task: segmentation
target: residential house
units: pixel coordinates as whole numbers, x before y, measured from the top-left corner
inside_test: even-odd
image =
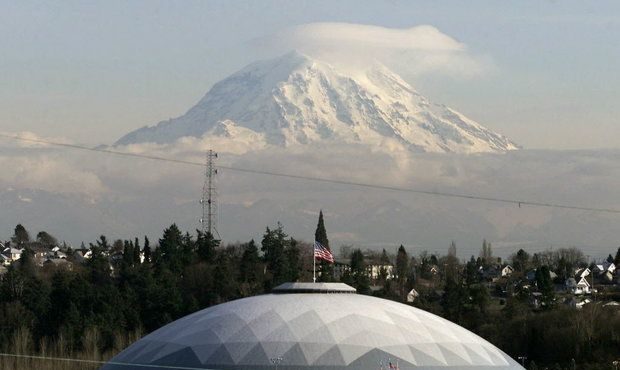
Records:
[[[590,294],[591,292],[591,284],[587,281],[586,277],[579,277],[578,275],[574,278],[568,278],[565,283],[566,290],[571,293],[575,295]]]
[[[513,274],[514,273],[514,269],[512,266],[508,265],[504,265],[501,270],[501,276],[503,277],[507,277]]]
[[[6,247],[2,252],[2,253],[10,262],[8,263],[11,263],[20,259],[23,251],[23,249],[19,249],[10,247]]]
[[[612,262],[608,262],[606,261],[601,264],[597,264],[594,269],[594,273],[595,273],[599,280],[605,283],[613,283],[616,270],[616,265]]]
[[[415,289],[411,289],[411,290],[407,295],[406,299],[408,303],[413,303],[420,295]]]

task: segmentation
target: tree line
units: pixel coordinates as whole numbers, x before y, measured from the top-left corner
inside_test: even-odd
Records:
[[[40,267],[35,261],[34,247],[56,245],[56,238],[46,233],[38,233],[36,240],[31,240],[24,226],[17,228],[11,242],[25,248],[22,257],[11,265],[0,281],[0,311],[3,321],[0,337],[0,350],[39,353],[56,347],[59,353],[80,357],[84,353],[106,358],[117,352],[134,339],[181,317],[206,307],[243,297],[266,293],[279,284],[290,281],[312,281],[312,245],[297,240],[287,234],[279,222],[275,227],[266,227],[261,240],[223,245],[210,234],[197,230],[194,234],[184,233],[174,224],[164,230],[161,237],[153,244],[147,237],[110,241],[103,235],[90,244],[91,258],[81,259],[78,250],[67,249],[67,259],[72,262],[72,269],[52,266]],[[413,257],[402,244],[393,257],[384,250],[372,256],[358,248],[349,248],[345,254],[348,265],[338,280],[356,287],[359,293],[405,302],[410,289],[416,289],[421,296],[411,304],[444,317],[481,335],[515,358],[526,354],[529,368],[569,368],[573,365],[585,368],[609,368],[609,363],[620,356],[620,315],[617,309],[596,304],[588,305],[580,312],[555,302],[549,270],[566,275],[576,266],[587,264],[582,253],[575,249],[529,254],[521,249],[509,258],[516,271],[512,281],[502,282],[516,290],[498,300],[479,273],[480,269],[499,263],[492,253],[491,244],[484,241],[480,255],[462,264],[456,256],[456,246],[453,242],[444,256],[422,252]],[[531,268],[537,268],[536,286],[549,297],[547,309],[534,310],[516,282]],[[318,263],[320,281],[334,281],[333,264]],[[314,236],[329,249],[322,212]],[[368,269],[369,260],[383,267],[376,278],[371,277]],[[17,350],[16,343],[26,343]],[[393,264],[391,273],[386,269]]]

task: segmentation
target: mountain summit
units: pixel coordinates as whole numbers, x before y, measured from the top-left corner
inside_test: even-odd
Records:
[[[169,143],[186,136],[199,137],[211,135],[260,140],[272,145],[284,146],[322,141],[377,144],[390,137],[416,152],[455,152],[459,153],[498,152],[517,149],[517,145],[502,135],[495,133],[448,107],[430,102],[396,74],[383,66],[376,66],[364,72],[347,73],[327,64],[296,52],[292,52],[275,59],[253,63],[216,84],[197,104],[181,117],[161,122],[155,126],[138,129],[121,138],[115,145],[125,145],[144,142]]]

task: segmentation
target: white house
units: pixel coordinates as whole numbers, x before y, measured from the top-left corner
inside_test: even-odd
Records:
[[[10,247],[8,247],[3,250],[2,254],[6,257],[12,262],[20,259],[23,251],[23,249],[19,249]]]
[[[616,265],[612,262],[608,262],[606,261],[601,264],[597,264],[595,268],[595,271],[599,273],[609,272],[613,274],[616,269]]]
[[[573,278],[568,278],[565,283],[566,290],[575,295],[590,294],[591,292],[591,286],[585,277],[577,277]]]
[[[605,261],[605,262],[601,264],[597,264],[594,270],[599,278],[605,282],[609,283],[613,282],[614,278],[614,275],[616,271],[616,264],[612,263]]]
[[[410,289],[412,290],[407,294],[407,299],[406,297],[407,302],[412,303],[420,296],[418,292],[414,289]]]
[[[514,269],[509,265],[505,265],[501,270],[501,275],[502,277],[506,277],[511,275],[514,273]]]
[[[580,269],[576,269],[574,274],[576,279],[584,278],[590,275],[591,272],[589,268],[578,268]]]
[[[382,264],[378,263],[376,264],[368,264],[366,268],[369,276],[372,280],[376,280],[380,277],[382,270],[386,271],[387,278],[388,280],[394,278],[395,274],[394,273],[394,266],[390,264]]]

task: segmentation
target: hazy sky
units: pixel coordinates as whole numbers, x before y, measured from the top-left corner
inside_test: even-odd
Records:
[[[431,25],[464,45],[467,51],[486,68],[474,75],[435,74],[403,75],[422,93],[435,100],[449,105],[528,148],[620,148],[620,126],[616,123],[620,110],[620,72],[620,2],[614,1],[462,1],[194,1],[148,1],[62,2],[0,1],[0,131],[33,131],[42,135],[63,136],[88,144],[111,143],[130,130],[182,114],[204,95],[211,85],[249,62],[275,54],[278,48],[263,49],[261,40],[270,40],[289,33],[292,27],[315,22],[339,22],[399,29],[422,25]]]

